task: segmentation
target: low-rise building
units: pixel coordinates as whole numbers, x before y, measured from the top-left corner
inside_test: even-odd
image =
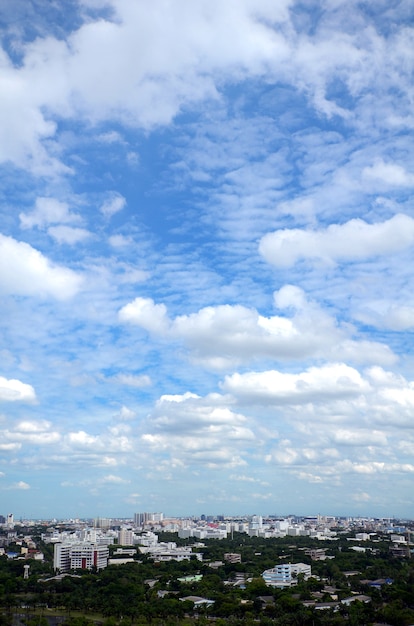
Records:
[[[109,551],[107,545],[99,545],[86,542],[80,543],[56,543],[54,547],[54,570],[62,573],[78,569],[90,569],[95,568],[99,570],[106,568],[108,563]]]
[[[264,571],[262,576],[265,582],[268,586],[272,586],[280,588],[290,587],[297,584],[299,574],[303,574],[305,579],[308,579],[311,575],[311,566],[303,563],[296,563],[294,564],[289,563],[285,564],[279,564],[272,568]]]

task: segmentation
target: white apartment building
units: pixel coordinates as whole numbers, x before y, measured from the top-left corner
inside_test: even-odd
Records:
[[[268,586],[272,586],[280,588],[289,587],[293,586],[297,584],[297,576],[300,574],[304,574],[305,580],[311,576],[311,566],[303,563],[298,563],[294,564],[288,563],[286,564],[279,564],[272,568],[264,571],[262,575],[265,582]]]
[[[135,535],[133,531],[131,530],[122,528],[118,533],[118,544],[122,546],[134,545]]]
[[[203,558],[201,553],[193,552],[192,547],[188,546],[177,547],[176,542],[170,542],[164,543],[164,542],[156,545],[145,547],[143,546],[139,547],[139,551],[143,554],[147,554],[156,561],[168,561],[173,560],[177,561],[190,560],[194,555],[200,562]]]
[[[62,573],[78,569],[91,569],[95,567],[99,570],[106,568],[108,563],[109,551],[107,545],[101,545],[85,542],[80,543],[56,543],[54,547],[54,570]]]
[[[70,555],[73,544],[71,543],[54,543],[54,557],[53,566],[55,571],[64,572],[70,571],[71,567]]]
[[[148,547],[155,546],[158,542],[158,535],[152,532],[148,531],[141,535],[137,536],[136,541],[137,544]]]
[[[134,513],[134,524],[137,526],[145,526],[145,524],[152,522],[159,523],[164,520],[164,514],[161,512],[143,512],[139,513]]]

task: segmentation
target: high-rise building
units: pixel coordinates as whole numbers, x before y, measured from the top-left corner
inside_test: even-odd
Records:
[[[133,545],[134,543],[134,533],[132,530],[126,529],[121,529],[118,533],[118,544],[122,546],[126,546]]]
[[[98,517],[99,518],[95,518],[94,523],[95,528],[106,529],[110,528],[112,524],[112,519],[108,518],[104,518]]]
[[[135,513],[134,516],[134,524],[137,526],[143,526],[150,518],[150,513],[146,512],[142,512],[144,513]]]
[[[164,514],[161,512],[144,512],[140,513],[134,513],[134,524],[137,526],[143,526],[150,522],[154,522],[158,523],[164,520]]]

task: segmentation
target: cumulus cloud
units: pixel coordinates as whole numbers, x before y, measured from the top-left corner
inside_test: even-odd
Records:
[[[414,402],[414,382],[385,370],[379,366],[368,368],[362,372],[343,363],[330,363],[318,367],[314,366],[296,374],[288,373],[277,370],[255,371],[234,374],[226,376],[221,384],[221,389],[235,401],[245,405],[282,407],[285,418],[295,418],[307,415],[315,428],[319,419],[326,435],[328,435],[330,426],[335,425],[335,433],[331,433],[330,440],[343,445],[353,445],[368,444],[369,437],[366,428],[372,433],[370,441],[373,446],[386,444],[387,437],[382,430],[376,430],[373,425],[384,428],[406,428],[410,423]],[[302,430],[306,428],[307,419],[300,422]],[[337,425],[349,422],[349,428]],[[299,413],[297,407],[301,407]]]
[[[167,310],[164,304],[155,304],[153,300],[149,298],[137,297],[134,301],[122,307],[119,313],[119,318],[121,322],[134,324],[139,326],[150,332],[159,333],[164,333],[168,328],[169,322],[167,314]]]
[[[122,406],[119,412],[114,415],[115,418],[121,421],[128,421],[133,420],[136,416],[136,412],[133,410],[125,406]]]
[[[313,260],[319,260],[331,263],[335,262],[364,260],[374,257],[397,253],[413,245],[414,241],[414,219],[405,214],[399,214],[382,223],[370,224],[361,219],[354,219],[342,224],[332,224],[325,229],[317,230],[284,229],[271,233],[266,234],[260,241],[259,250],[261,254],[269,263],[278,267],[290,267],[302,259]]]
[[[257,398],[260,402],[301,404],[311,401],[316,402],[324,400],[328,397],[343,397],[352,396],[369,391],[369,385],[361,376],[358,371],[342,363],[338,363],[317,367],[312,367],[300,374],[290,374],[272,370],[261,372],[251,372],[243,374],[237,373],[226,377],[222,385],[223,390],[240,398],[247,397],[253,400]]]
[[[398,164],[394,163],[386,163],[383,159],[379,159],[371,166],[365,167],[362,171],[362,179],[374,182],[378,190],[378,183],[382,186],[409,187],[414,186],[414,174],[407,172],[405,168]]]
[[[386,446],[388,442],[387,437],[385,433],[377,430],[359,429],[348,429],[338,428],[333,434],[332,438],[334,443],[340,445],[363,446]]]
[[[345,358],[355,362],[373,361],[383,364],[390,364],[397,358],[387,346],[376,342],[354,340],[348,336],[352,331],[349,326],[341,326],[318,305],[308,301],[303,290],[292,285],[286,285],[274,294],[275,305],[282,311],[287,311],[288,315],[263,316],[255,309],[237,305],[222,305],[205,307],[197,312],[170,319],[164,304],[154,304],[153,299],[137,298],[119,311],[120,322],[138,325],[151,333],[183,341],[190,350],[193,360],[218,370],[259,359],[275,359],[279,360],[296,359],[312,356],[324,357],[329,360]]]
[[[10,489],[23,490],[28,490],[31,488],[29,484],[23,481],[18,481],[11,486]]]
[[[53,119],[54,114],[66,118],[78,116],[93,122],[110,119],[145,128],[169,123],[182,108],[209,98],[217,98],[223,75],[235,80],[260,77],[293,85],[304,92],[320,112],[329,117],[336,115],[349,118],[350,114],[343,102],[337,102],[327,91],[333,80],[340,81],[348,93],[352,102],[378,90],[378,69],[382,68],[381,94],[398,86],[403,102],[411,87],[405,67],[410,67],[409,51],[411,42],[408,29],[398,29],[387,38],[374,28],[347,32],[343,25],[350,19],[344,6],[326,12],[329,17],[321,18],[314,32],[299,32],[289,13],[292,0],[284,0],[273,5],[266,0],[223,3],[218,0],[188,4],[183,0],[165,3],[161,12],[158,1],[149,7],[123,0],[114,0],[107,5],[113,9],[112,18],[91,15],[65,39],[42,35],[22,47],[23,57],[22,67],[16,68],[4,51],[0,58],[2,69],[2,93],[6,94],[1,103],[0,161],[12,160],[20,165],[34,167],[43,172],[59,168],[56,161],[45,148],[42,142],[55,136],[57,126]],[[118,140],[118,133],[110,132],[99,135],[104,142]],[[132,58],[138,60],[132,66],[128,61]],[[387,117],[399,118],[394,111]]]
[[[65,300],[71,298],[80,290],[82,283],[82,278],[70,269],[54,264],[40,252],[28,244],[0,234],[0,291],[7,294],[31,296],[50,296],[60,300]]]
[[[203,465],[209,467],[217,467],[221,466],[234,467],[246,464],[240,453],[240,447],[252,444],[255,439],[254,433],[247,425],[246,417],[241,414],[234,412],[225,406],[215,406],[212,402],[213,398],[201,398],[190,392],[182,395],[168,396],[162,396],[148,419],[147,430],[142,436],[142,441],[154,452],[167,454],[171,457],[179,459],[185,464]]]
[[[0,442],[5,442],[6,446],[8,441],[13,446],[17,446],[20,448],[22,445],[27,446],[39,446],[55,444],[59,442],[61,438],[60,433],[52,429],[52,424],[45,420],[23,420],[15,424],[13,428],[0,430]]]
[[[207,8],[197,3],[189,5],[181,0],[177,4],[167,3],[160,14],[158,5],[146,7],[117,0],[112,3],[115,19],[90,17],[65,40],[50,36],[37,38],[23,46],[23,67],[16,69],[4,51],[1,56],[3,97],[0,109],[0,119],[7,121],[0,128],[0,161],[12,160],[19,165],[45,172],[59,171],[59,165],[43,146],[43,140],[53,138],[56,132],[56,124],[51,118],[53,114],[63,117],[80,116],[94,122],[111,118],[128,124],[146,128],[170,122],[184,105],[217,96],[214,80],[208,75],[213,71],[257,75],[265,73],[269,62],[274,58],[285,59],[288,53],[287,45],[266,22],[284,22],[288,17],[286,0],[273,9],[266,0],[258,0],[253,8],[249,0],[228,6],[215,2]],[[232,46],[228,44],[228,28],[232,31]],[[138,61],[132,65],[128,61],[132,58]],[[105,74],[105,82],[98,78]]]
[[[21,227],[26,229],[35,227],[44,228],[51,224],[66,224],[79,223],[81,220],[80,216],[71,212],[67,203],[58,200],[52,197],[38,197],[35,203],[35,207],[32,212],[24,213],[20,213],[19,217],[20,221]]]
[[[132,451],[132,443],[127,436],[121,433],[114,434],[110,431],[105,431],[98,435],[94,435],[82,430],[78,430],[66,434],[63,440],[61,448],[64,453],[72,452],[75,454],[80,451],[89,451],[95,454],[99,454],[102,458],[106,458],[108,452],[117,453],[124,453]],[[113,462],[109,459],[109,466]]]
[[[17,401],[32,402],[36,400],[36,394],[34,388],[30,385],[15,379],[11,379],[9,380],[0,376],[0,400],[13,402]]]

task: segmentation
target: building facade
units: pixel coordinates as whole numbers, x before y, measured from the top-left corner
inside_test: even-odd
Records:
[[[305,580],[311,576],[311,566],[303,563],[298,563],[294,564],[288,563],[286,564],[279,564],[272,568],[264,571],[262,575],[265,582],[268,586],[272,586],[280,588],[290,587],[297,584],[297,578],[299,574],[304,574]]]
[[[82,543],[57,543],[54,547],[54,570],[62,573],[80,569],[86,569],[90,570],[94,568],[100,570],[107,567],[109,555],[109,548],[105,545],[101,545],[84,542]]]

